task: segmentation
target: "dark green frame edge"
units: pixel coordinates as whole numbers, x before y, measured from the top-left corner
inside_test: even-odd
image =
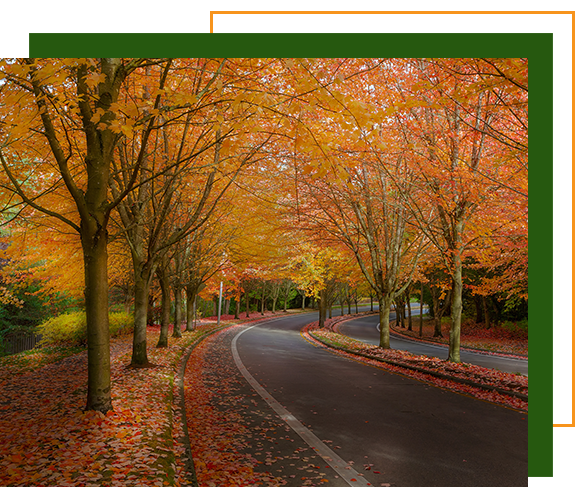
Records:
[[[529,144],[532,149],[529,178],[530,193],[529,208],[529,364],[528,471],[529,477],[549,477],[553,475],[552,358],[552,303],[549,299],[553,289],[552,254],[552,34],[350,34],[203,34],[199,33],[137,34],[59,34],[33,34],[29,36],[30,56],[39,57],[315,57],[520,57],[529,59]]]

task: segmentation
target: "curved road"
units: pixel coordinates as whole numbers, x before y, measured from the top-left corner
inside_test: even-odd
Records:
[[[296,448],[302,445],[311,451],[303,442],[303,433],[290,430],[291,420],[327,445],[347,463],[349,469],[347,481],[330,469],[323,460],[314,460],[313,471],[327,472],[328,486],[365,485],[400,487],[492,487],[512,487],[527,486],[527,415],[512,410],[448,391],[340,356],[306,341],[299,332],[304,325],[318,318],[315,313],[309,313],[271,320],[246,329],[232,341],[232,351],[245,375],[269,396],[267,400],[280,406],[279,414],[287,417],[288,423],[282,423],[278,449],[277,475],[285,476],[295,468],[281,465],[303,455]],[[286,486],[305,486],[299,476],[288,475]],[[280,418],[259,398],[256,407],[270,410],[273,417]],[[277,468],[266,463],[265,470]]]
[[[528,375],[528,360],[477,353],[466,351],[461,351],[460,355],[463,362],[469,363],[506,372]],[[361,341],[375,345],[379,344],[379,332],[377,327],[379,322],[379,315],[368,315],[340,324],[338,331],[346,335]],[[405,339],[392,334],[390,338],[390,342],[391,348],[402,350],[406,350],[419,355],[424,355],[446,359],[448,356],[448,347],[430,344]],[[418,314],[418,311],[412,310],[412,314]],[[391,312],[391,319],[395,318]]]

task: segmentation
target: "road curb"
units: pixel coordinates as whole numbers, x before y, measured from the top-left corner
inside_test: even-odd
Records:
[[[479,354],[512,359],[528,361],[528,356],[513,354],[508,354],[497,352],[493,352],[481,349],[466,347],[460,347],[460,350]],[[399,331],[395,329],[394,325],[395,321],[392,321],[390,327],[392,333],[405,340],[409,340],[414,342],[440,346],[448,349],[448,345],[438,341],[422,339],[403,334]],[[324,326],[337,333],[347,336],[349,336],[336,329],[345,322],[357,319],[363,315],[377,314],[376,310],[375,312],[366,311],[368,312],[359,313],[357,316],[351,315],[344,317],[336,317],[341,318],[329,324]]]
[[[258,319],[227,324],[207,332],[202,335],[186,348],[181,358],[179,369],[175,377],[175,381],[179,391],[179,405],[181,412],[183,435],[182,443],[185,448],[185,464],[187,472],[186,476],[191,487],[199,487],[196,476],[196,472],[192,455],[188,430],[185,402],[184,387],[184,376],[186,367],[192,353],[197,346],[208,337],[233,326],[243,325],[270,320],[280,316],[274,316],[272,317],[263,317]]]
[[[308,334],[315,340],[327,347],[350,354],[385,363],[406,369],[422,373],[442,379],[479,388],[485,390],[496,392],[500,394],[517,398],[528,402],[528,396],[524,394],[512,391],[509,391],[485,384],[481,384],[465,379],[458,378],[432,371],[382,358],[330,344],[323,341],[308,330]]]
[[[190,487],[199,487],[196,476],[196,472],[192,455],[188,430],[185,402],[184,387],[184,376],[186,367],[189,359],[194,349],[204,340],[210,336],[230,327],[235,326],[234,324],[228,324],[218,328],[207,332],[202,335],[186,348],[181,358],[181,363],[176,378],[176,383],[180,391],[179,404],[181,412],[182,425],[183,429],[183,442],[185,449],[185,462],[187,473],[186,477],[188,478]]]

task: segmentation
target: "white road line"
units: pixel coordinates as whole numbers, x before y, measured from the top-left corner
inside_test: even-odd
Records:
[[[231,348],[234,360],[241,373],[249,383],[276,413],[317,453],[330,465],[347,484],[366,487],[372,485],[346,462],[327,446],[313,433],[298,420],[282,405],[266,391],[248,371],[243,364],[238,353],[236,345],[238,339],[242,334],[251,329],[264,323],[259,323],[243,330],[236,335],[232,341]]]

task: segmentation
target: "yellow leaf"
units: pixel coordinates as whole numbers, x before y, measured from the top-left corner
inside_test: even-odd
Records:
[[[102,108],[98,108],[95,112],[93,116],[91,118],[91,122],[96,123],[98,123],[105,112]]]

